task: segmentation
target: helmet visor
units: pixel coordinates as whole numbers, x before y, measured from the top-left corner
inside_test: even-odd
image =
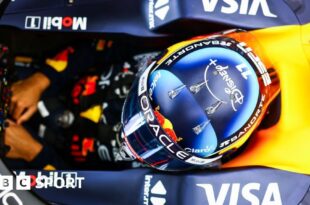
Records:
[[[211,166],[212,162],[216,161],[219,157],[209,159],[201,158],[194,156],[180,147],[169,135],[167,135],[158,122],[155,116],[154,111],[149,100],[146,90],[146,81],[150,72],[155,65],[155,62],[146,69],[133,84],[131,91],[124,104],[122,116],[122,126],[123,124],[122,141],[123,151],[132,158],[135,158],[156,168],[162,170],[184,170],[192,168],[198,165],[200,166],[204,165]]]

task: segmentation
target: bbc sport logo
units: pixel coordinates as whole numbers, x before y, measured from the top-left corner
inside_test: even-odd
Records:
[[[31,190],[32,188],[39,189],[55,188],[56,189],[81,189],[85,177],[80,177],[77,172],[46,172],[46,174],[39,172],[34,175],[28,175],[24,172],[19,172],[16,176],[14,181],[13,176],[5,175],[0,175],[0,190]]]

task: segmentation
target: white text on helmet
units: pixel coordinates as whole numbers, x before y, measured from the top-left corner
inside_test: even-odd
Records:
[[[224,88],[225,93],[233,97],[231,99],[231,104],[234,111],[237,111],[235,104],[237,103],[239,104],[243,104],[244,95],[242,93],[237,87],[235,83],[231,77],[229,75],[227,71],[226,70],[230,67],[226,66],[216,65],[215,68],[217,72],[221,75],[223,80],[226,82],[227,86],[227,87]]]
[[[251,129],[253,125],[257,122],[262,111],[263,106],[265,99],[265,95],[262,95],[260,103],[254,115],[238,134],[234,135],[234,136],[227,140],[222,142],[219,147],[222,148],[223,148],[229,145],[237,140]]]
[[[165,134],[164,135],[161,131],[160,133],[160,126],[156,123],[154,122],[155,118],[153,112],[146,95],[143,95],[140,100],[140,104],[145,117],[151,129],[151,131],[154,135],[159,141],[169,152],[173,154],[180,159],[183,160],[189,156],[189,154],[184,151],[180,150],[176,146],[172,139]]]
[[[185,148],[184,150],[191,153],[207,153],[213,150],[215,148],[212,146],[207,146],[204,148],[197,149],[193,148]]]
[[[264,64],[258,56],[257,56],[253,53],[251,48],[247,47],[246,48],[246,43],[242,42],[241,42],[237,44],[238,49],[239,48],[248,55],[248,56],[253,62],[256,66],[256,67],[261,75],[261,76],[263,80],[264,85],[267,86],[271,84],[271,80],[266,68]],[[241,72],[240,70],[243,68],[239,67],[240,68],[236,68]]]
[[[207,41],[203,41],[192,44],[181,49],[177,52],[172,55],[165,63],[168,66],[172,63],[177,59],[182,56],[188,52],[193,50],[194,49],[204,47],[210,45],[220,45],[228,47],[231,46],[231,42],[225,41],[213,40],[209,40]]]
[[[161,78],[161,72],[159,72],[161,71],[157,72],[150,86],[149,91],[149,97],[152,99],[153,92],[154,90],[157,85],[157,81]]]

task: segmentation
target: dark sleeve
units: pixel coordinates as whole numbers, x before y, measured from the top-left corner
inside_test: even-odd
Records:
[[[60,156],[50,147],[46,145],[44,145],[42,150],[41,151],[29,164],[30,168],[36,169],[53,170],[65,169],[68,168],[67,166]]]
[[[52,55],[44,60],[41,72],[47,76],[51,80],[51,84],[60,88],[68,84],[73,82],[77,79],[82,75],[86,73],[90,73],[96,67],[105,67],[109,65],[112,60],[110,57],[114,56],[115,50],[114,45],[115,43],[110,40],[103,40],[102,39],[98,40],[84,41],[74,45],[68,46],[60,51],[56,55]]]

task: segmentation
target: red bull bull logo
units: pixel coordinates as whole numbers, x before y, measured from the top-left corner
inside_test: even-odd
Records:
[[[175,142],[179,141],[178,140],[178,139],[173,129],[173,126],[170,120],[166,119],[160,112],[156,111],[154,111],[155,116],[159,122],[159,123],[165,131],[168,136],[172,138],[171,139]]]
[[[47,58],[45,63],[50,66],[55,70],[58,72],[62,72],[63,71],[67,68],[68,62],[68,56],[73,53],[74,53],[74,49],[72,47],[68,47],[68,48],[59,53],[53,58]]]

